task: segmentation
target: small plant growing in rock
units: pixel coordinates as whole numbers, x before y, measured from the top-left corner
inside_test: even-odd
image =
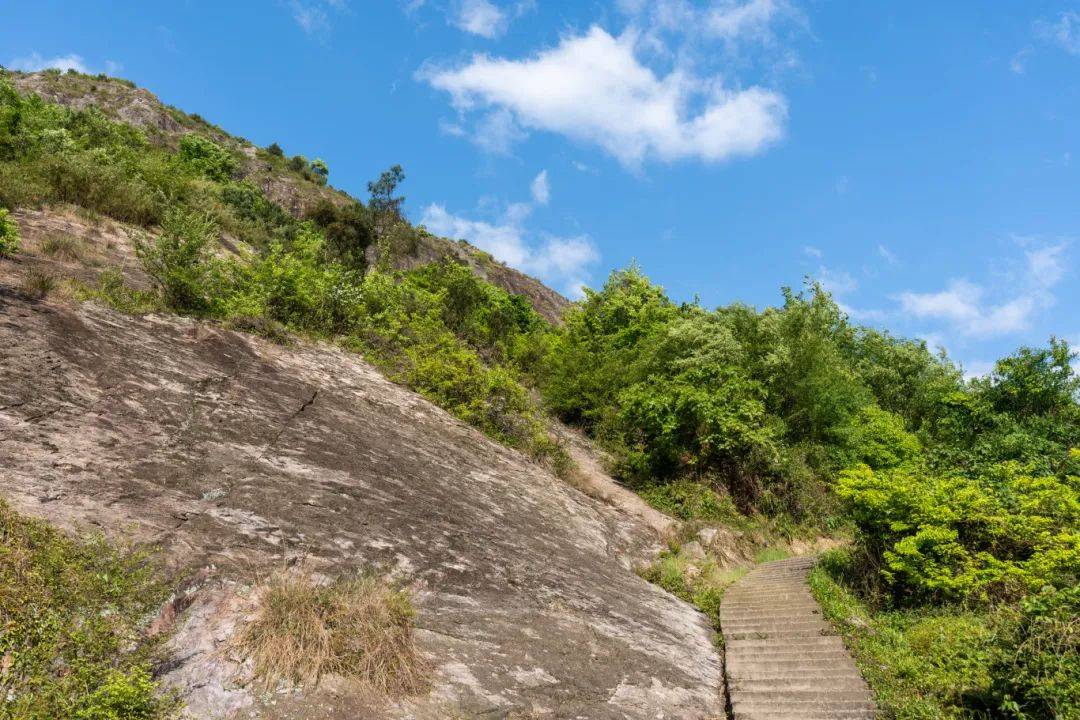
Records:
[[[56,286],[56,278],[48,272],[36,267],[30,267],[24,274],[20,283],[20,289],[23,294],[33,300],[39,300],[45,298]]]
[[[233,642],[233,649],[251,662],[254,678],[270,689],[282,681],[293,683],[316,683],[323,675],[334,674],[356,681],[367,691],[378,697],[393,698],[416,693],[426,685],[426,664],[415,647],[412,634],[414,610],[407,592],[392,586],[383,576],[367,574],[322,585],[307,570],[291,573],[283,571],[273,576],[257,589],[258,607],[252,620],[238,633]]]

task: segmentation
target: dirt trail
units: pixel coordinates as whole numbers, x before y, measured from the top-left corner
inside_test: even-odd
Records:
[[[654,530],[660,538],[665,537],[677,528],[678,521],[648,505],[640,496],[620,484],[610,476],[604,468],[601,454],[581,432],[564,426],[559,429],[559,436],[564,440],[567,451],[577,465],[574,480],[579,489],[594,498],[601,500],[624,513],[643,522]]]

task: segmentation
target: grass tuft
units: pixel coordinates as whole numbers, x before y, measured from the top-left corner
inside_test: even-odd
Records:
[[[27,297],[33,300],[39,300],[44,298],[56,287],[57,281],[54,275],[37,267],[29,267],[22,277],[19,286],[20,291]]]
[[[43,254],[56,259],[75,262],[83,259],[84,251],[82,243],[76,238],[65,235],[50,235],[41,242],[41,250]]]
[[[376,697],[388,699],[415,694],[427,685],[427,665],[413,644],[412,623],[415,612],[406,591],[394,587],[383,577],[371,573],[320,585],[308,570],[297,572],[278,572],[257,590],[258,608],[254,617],[234,638],[232,648],[251,662],[254,679],[268,690],[283,682],[296,684],[315,683],[328,673],[356,681],[361,688]]]

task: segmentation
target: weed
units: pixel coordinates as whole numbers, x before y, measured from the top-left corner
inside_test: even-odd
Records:
[[[37,267],[31,266],[26,270],[21,279],[19,286],[20,291],[27,297],[33,300],[40,300],[47,296],[56,286],[57,282],[54,275]]]
[[[66,235],[50,235],[43,240],[41,244],[41,251],[46,255],[60,260],[73,261],[81,261],[83,258],[83,247],[81,242],[76,238]]]

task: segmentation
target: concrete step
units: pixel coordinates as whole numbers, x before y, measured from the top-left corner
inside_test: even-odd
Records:
[[[738,720],[870,720],[875,713],[872,697],[854,662],[830,624],[825,621],[809,590],[807,579],[813,559],[800,558],[765,564],[747,574],[726,592],[720,611],[720,623],[725,642],[725,672],[734,718]]]

